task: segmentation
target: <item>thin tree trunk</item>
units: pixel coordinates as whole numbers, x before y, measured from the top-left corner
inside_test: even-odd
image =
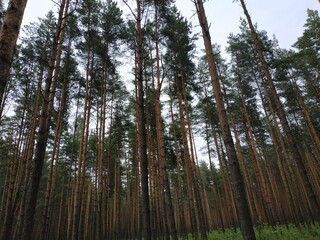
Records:
[[[8,158],[8,167],[4,184],[1,204],[4,211],[2,212],[5,214],[0,216],[0,219],[4,219],[3,224],[0,228],[1,235],[0,239],[10,239],[13,229],[14,222],[15,216],[14,212],[16,211],[17,205],[20,199],[21,199],[20,190],[23,183],[24,174],[24,163],[23,159],[26,148],[22,149],[23,143],[28,141],[29,136],[23,137],[25,132],[30,126],[26,122],[26,116],[28,105],[28,100],[30,93],[30,83],[28,83],[26,87],[24,104],[23,109],[21,116],[20,124],[17,139],[15,143],[16,147],[12,148],[13,153],[11,153],[12,157]]]
[[[90,180],[89,179],[88,183],[86,199],[85,208],[84,207],[85,213],[85,217],[84,215],[85,222],[83,226],[84,226],[83,235],[83,239],[90,239],[90,236],[89,238],[91,224],[89,221],[91,213],[90,213],[92,210],[91,206],[92,190],[92,184]],[[82,235],[81,233],[80,236]],[[83,202],[85,202],[84,200]]]
[[[184,217],[185,213],[184,206],[184,200],[183,202],[184,196],[182,186],[181,165],[181,159],[179,156],[179,149],[177,140],[177,136],[173,111],[173,105],[172,92],[171,87],[169,81],[169,87],[170,95],[169,93],[170,99],[170,109],[171,123],[173,131],[174,143],[175,154],[177,159],[177,163],[178,181],[178,188],[177,193],[178,191],[178,196],[177,203],[179,207],[178,211],[178,215],[180,222],[180,234],[185,235],[187,234],[186,229],[186,222]]]
[[[31,123],[30,123],[28,135],[25,148],[23,151],[22,163],[19,171],[21,175],[20,182],[18,185],[23,186],[28,186],[30,179],[32,159],[34,150],[36,132],[37,128],[38,121],[39,107],[41,93],[41,89],[44,70],[44,66],[41,66],[39,75],[38,80],[37,90],[33,106],[32,119]],[[21,239],[23,228],[23,224],[25,209],[24,210],[26,200],[27,190],[28,189],[24,188],[21,194],[20,205],[18,220],[16,224],[15,235],[14,233],[15,238]]]
[[[178,240],[177,234],[177,230],[175,221],[172,201],[171,196],[171,192],[169,178],[166,165],[165,156],[165,149],[163,137],[163,130],[161,112],[161,108],[160,99],[162,83],[163,80],[161,80],[159,48],[158,24],[158,8],[155,3],[155,20],[156,26],[155,32],[156,40],[155,38],[156,52],[156,69],[157,89],[154,89],[155,93],[155,108],[156,128],[157,144],[159,164],[160,169],[158,170],[162,172],[160,181],[163,181],[164,186],[163,187],[164,192],[168,211],[168,215],[169,223],[170,233],[173,239],[174,240]]]
[[[181,77],[182,88],[182,92],[184,103],[184,109],[186,117],[188,129],[188,136],[190,144],[190,165],[192,173],[191,175],[193,184],[194,184],[194,195],[195,199],[194,199],[196,210],[197,215],[198,213],[199,225],[202,239],[206,239],[207,237],[205,220],[204,219],[204,215],[203,208],[200,195],[200,189],[201,184],[198,184],[197,175],[195,168],[197,168],[197,164],[195,162],[195,153],[192,134],[192,130],[190,117],[189,110],[189,104],[187,100],[186,88],[184,79]]]
[[[246,196],[245,191],[242,174],[241,173],[237,155],[234,145],[233,140],[229,126],[226,112],[224,104],[216,66],[214,58],[210,36],[209,29],[202,0],[197,0],[195,3],[199,20],[202,30],[203,38],[204,42],[209,66],[209,70],[211,78],[218,111],[218,114],[223,136],[224,143],[225,145],[228,158],[229,168],[230,172],[237,211],[240,224],[240,228],[242,233],[243,238],[247,240],[252,240],[256,239],[250,214],[248,203]]]
[[[210,174],[211,172],[212,187],[215,197],[216,201],[216,205],[215,206],[219,216],[218,217],[219,221],[217,224],[217,226],[222,228],[223,233],[225,230],[224,218],[222,212],[222,207],[221,196],[218,184],[217,183],[214,176],[214,166],[212,162],[211,152],[209,138],[209,134],[208,123],[206,123],[206,138],[208,153],[209,160]]]
[[[142,50],[143,39],[141,25],[141,4],[140,0],[135,1],[137,5],[136,42],[136,78],[138,95],[137,96],[137,103],[138,107],[137,118],[138,127],[139,143],[138,150],[141,173],[142,204],[143,208],[142,210],[143,214],[143,235],[144,239],[149,240],[151,239],[150,213],[149,193],[148,174],[148,167],[147,148],[146,125],[146,121],[144,100],[143,77],[143,54]]]
[[[104,157],[105,148],[106,120],[107,96],[107,89],[108,71],[109,67],[106,60],[108,52],[108,44],[105,44],[105,54],[104,62],[103,79],[103,83],[101,91],[101,95],[100,118],[100,128],[98,133],[97,131],[97,138],[98,164],[98,185],[97,208],[97,235],[99,239],[104,239],[104,230],[103,217],[104,213],[103,209],[105,200],[104,193],[107,190],[103,187],[103,183]],[[113,96],[112,94],[111,109],[111,114],[110,133],[112,126],[112,114]],[[109,136],[111,140],[111,133]]]
[[[43,95],[42,108],[39,125],[39,130],[35,153],[34,163],[32,171],[30,188],[27,197],[27,201],[24,219],[24,229],[22,238],[25,240],[31,239],[33,228],[35,211],[38,195],[45,155],[50,126],[51,114],[52,114],[57,78],[59,73],[62,45],[64,38],[64,29],[66,22],[66,16],[68,0],[63,0],[60,5],[58,20],[49,62],[49,67]]]
[[[93,83],[92,75],[93,55],[93,49],[89,48],[87,59],[86,74],[86,88],[84,108],[84,114],[82,124],[80,144],[79,157],[79,161],[78,166],[74,169],[78,168],[77,175],[75,181],[74,193],[73,200],[74,201],[73,206],[73,211],[72,234],[72,239],[77,240],[82,238],[82,230],[80,226],[81,222],[81,215],[82,217],[81,211],[83,210],[82,206],[83,200],[83,195],[85,182],[85,178],[87,154],[87,149],[89,133],[89,125],[91,110],[91,102]]]
[[[71,161],[70,165],[72,166],[68,174],[68,190],[67,194],[68,204],[68,208],[65,212],[65,216],[67,219],[67,233],[66,235],[69,240],[72,236],[73,218],[74,200],[76,189],[77,180],[78,165],[79,160],[77,158],[78,153],[76,153],[76,136],[78,133],[78,119],[80,103],[80,95],[81,87],[79,83],[78,88],[78,97],[76,105],[76,110],[74,124],[73,134],[72,138],[71,157]]]
[[[65,232],[63,231],[67,229],[62,225],[62,223],[64,219],[62,215],[63,210],[64,210],[63,206],[64,194],[64,188],[62,188],[62,191],[60,200],[59,209],[59,213],[57,225],[56,230],[56,240],[63,239],[62,235],[63,236],[67,236],[63,233]],[[63,177],[62,183],[64,184],[65,180]]]
[[[254,221],[258,219],[257,214],[257,206],[258,204],[254,195],[255,194],[252,187],[250,178],[248,172],[243,153],[241,146],[240,140],[231,112],[229,112],[230,116],[231,123],[233,128],[234,136],[235,134],[236,148],[237,146],[240,162],[240,166],[242,170],[244,177],[244,183],[246,188],[247,188],[246,192],[248,199],[249,206],[251,211],[251,216],[253,220]]]
[[[66,100],[67,96],[69,81],[68,76],[65,76],[62,92],[59,105],[57,121],[56,122],[56,131],[54,139],[54,143],[49,172],[49,175],[47,185],[47,189],[45,201],[45,205],[43,213],[42,229],[41,234],[41,239],[46,239],[48,235],[49,226],[50,222],[52,209],[53,199],[55,189],[55,185],[57,173],[57,166],[59,157],[61,137],[62,135],[62,129],[63,115],[65,111]],[[69,63],[67,60],[66,64],[66,68]]]
[[[178,97],[179,115],[183,147],[184,165],[186,176],[186,187],[190,214],[191,232],[194,238],[196,236],[198,228],[198,225],[195,206],[195,201],[194,179],[192,165],[190,157],[190,154],[187,134],[187,130],[185,120],[184,111],[184,107],[182,101],[182,93],[180,89],[181,87],[180,85],[182,81],[180,76],[180,82],[179,80],[179,76],[176,80],[177,92]]]

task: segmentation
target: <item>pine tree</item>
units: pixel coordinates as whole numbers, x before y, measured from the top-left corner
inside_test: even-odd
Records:
[[[143,76],[144,76],[143,69],[143,44],[142,21],[142,4],[140,0],[135,1],[137,5],[136,22],[136,47],[135,60],[136,64],[135,75],[137,87],[137,127],[139,143],[138,146],[139,161],[141,170],[141,179],[143,215],[143,235],[146,240],[151,239],[150,213],[149,190],[148,167],[147,150],[146,121],[145,108]]]

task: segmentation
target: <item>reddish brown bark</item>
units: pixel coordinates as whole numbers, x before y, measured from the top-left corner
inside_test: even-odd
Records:
[[[217,68],[214,57],[210,36],[209,29],[202,0],[197,0],[195,3],[197,10],[200,25],[202,29],[203,38],[208,62],[210,74],[214,91],[220,124],[222,132],[224,144],[225,144],[229,167],[232,186],[235,199],[240,226],[243,238],[247,240],[252,240],[256,239],[250,214],[248,203],[245,192],[243,178],[241,173],[238,159],[233,140],[229,126],[226,112],[223,99],[222,92],[218,76]]]

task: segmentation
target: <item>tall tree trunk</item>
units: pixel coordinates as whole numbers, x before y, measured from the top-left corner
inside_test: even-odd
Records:
[[[32,172],[30,187],[28,192],[24,220],[23,239],[27,240],[31,239],[33,228],[35,211],[38,195],[45,155],[50,126],[51,114],[52,114],[57,78],[59,73],[61,56],[62,46],[64,38],[64,30],[66,23],[66,17],[68,6],[68,0],[63,0],[60,5],[59,14],[56,30],[53,40],[53,44],[49,62],[49,67],[46,79],[43,95],[42,107],[39,125],[38,137],[35,151],[35,155]]]
[[[30,180],[31,168],[35,142],[37,126],[38,122],[39,108],[41,93],[42,80],[44,75],[44,66],[42,65],[39,71],[40,71],[38,79],[37,91],[33,105],[32,116],[31,118],[32,120],[29,126],[28,137],[27,135],[26,145],[23,151],[22,164],[20,165],[21,177],[19,185],[22,186],[27,186]],[[21,239],[25,209],[24,208],[26,200],[27,192],[27,188],[21,188],[23,189],[21,194],[19,214],[16,228],[14,236],[17,238]]]
[[[103,209],[105,201],[105,192],[103,176],[105,151],[106,120],[107,116],[106,114],[107,102],[107,86],[109,65],[107,61],[109,50],[108,43],[105,43],[104,48],[105,54],[103,60],[103,81],[101,89],[101,97],[100,116],[99,120],[100,128],[97,132],[97,151],[98,159],[97,163],[98,167],[97,173],[98,172],[97,178],[98,183],[97,210],[97,223],[96,225],[98,238],[101,239],[105,238],[104,233],[104,228],[103,219],[104,213]],[[111,105],[110,128],[110,133],[112,132],[112,121],[113,99],[113,93],[112,95]],[[109,135],[109,143],[111,140],[111,133]],[[109,148],[110,150],[110,143]]]
[[[31,86],[29,78],[26,86],[25,97],[20,121],[19,126],[18,134],[16,144],[15,142],[16,147],[12,147],[12,151],[14,151],[8,162],[8,167],[4,184],[2,196],[2,205],[1,209],[4,208],[0,213],[4,213],[0,215],[0,219],[4,219],[3,222],[3,226],[0,227],[0,233],[1,231],[0,239],[10,239],[14,228],[15,212],[18,204],[20,202],[22,194],[21,187],[24,183],[25,163],[25,155],[24,155],[28,148],[24,145],[28,146],[29,134],[23,134],[29,130],[32,123],[28,123],[27,118],[27,112],[28,107],[30,107],[28,99],[30,98],[30,94]],[[37,109],[35,104],[33,109]],[[39,93],[39,89],[35,92]],[[40,96],[37,93],[36,96]]]
[[[170,183],[166,165],[165,154],[165,149],[163,135],[163,130],[161,112],[161,104],[160,100],[162,84],[163,79],[161,80],[160,62],[159,47],[159,43],[158,20],[158,6],[155,2],[155,37],[156,59],[156,70],[157,88],[154,87],[155,97],[155,107],[156,129],[156,135],[158,154],[159,167],[160,167],[159,171],[161,172],[160,177],[161,177],[160,181],[163,181],[163,189],[160,191],[164,191],[165,197],[165,202],[167,206],[169,223],[170,233],[172,236],[173,240],[178,240],[177,234],[177,230],[174,215],[173,206],[172,202],[171,195]]]
[[[209,119],[205,123],[205,130],[206,138],[208,153],[209,161],[209,165],[210,169],[214,195],[216,196],[216,206],[219,216],[218,218],[219,220],[218,226],[222,228],[223,232],[225,231],[224,216],[222,208],[223,206],[221,199],[221,196],[219,187],[217,181],[215,180],[214,173],[214,166],[212,162],[211,152],[210,143],[209,139],[210,139],[209,133],[210,129],[209,126],[210,122],[213,122],[212,117],[212,112],[208,102],[207,104],[206,102],[206,115],[207,113]],[[205,98],[208,98],[208,90],[204,83],[203,89],[204,87],[205,94]],[[217,148],[216,151],[219,152],[219,149]],[[218,146],[215,144],[216,148]],[[221,226],[219,226],[219,223],[220,223]]]
[[[63,84],[62,93],[60,99],[57,119],[56,122],[56,130],[54,140],[53,150],[52,152],[50,166],[48,179],[47,184],[47,190],[45,200],[45,204],[43,213],[43,217],[41,235],[41,239],[48,239],[48,234],[51,217],[52,208],[55,189],[55,185],[57,174],[57,166],[59,158],[60,146],[62,134],[63,114],[65,113],[66,101],[69,83],[69,78],[67,75],[66,70]],[[68,67],[70,55],[68,55],[65,68],[67,69]],[[70,44],[69,49],[70,51]]]
[[[224,219],[222,211],[222,207],[221,196],[220,192],[219,187],[216,180],[214,176],[214,166],[212,162],[211,152],[209,138],[209,129],[207,121],[206,124],[205,130],[207,146],[208,151],[209,163],[210,170],[212,183],[212,187],[215,197],[216,201],[215,208],[216,206],[216,211],[218,211],[218,221],[216,224],[219,227],[221,227],[223,232],[225,231]],[[214,222],[212,223],[215,224]]]
[[[254,197],[255,194],[252,187],[250,178],[248,173],[247,164],[246,166],[245,160],[242,149],[239,135],[236,128],[236,125],[232,116],[231,111],[230,109],[229,111],[230,119],[235,137],[236,145],[238,151],[240,163],[240,166],[242,169],[243,174],[244,178],[244,183],[247,190],[246,191],[247,196],[249,205],[249,209],[251,210],[251,216],[253,220],[254,221],[258,219],[257,214],[257,206],[256,197]]]
[[[184,102],[184,110],[185,112],[188,129],[188,134],[190,146],[190,167],[192,172],[191,176],[192,181],[194,185],[194,199],[196,210],[197,215],[198,213],[199,225],[198,223],[200,230],[202,239],[206,239],[207,237],[205,219],[204,221],[204,216],[203,207],[201,203],[200,191],[199,187],[200,189],[201,184],[198,184],[197,175],[195,168],[197,168],[197,164],[195,162],[195,154],[193,140],[191,123],[189,111],[189,104],[187,99],[186,86],[183,76],[181,78],[182,90],[182,94]]]
[[[3,98],[6,87],[9,80],[11,65],[13,60],[14,52],[16,47],[16,43],[19,33],[24,13],[25,8],[28,0],[11,0],[8,5],[6,13],[4,17],[2,27],[0,30],[0,90],[0,114],[4,106]],[[1,119],[1,113],[0,115],[0,121]]]
[[[64,234],[66,229],[62,224],[64,217],[63,219],[62,213],[64,209],[63,206],[64,194],[64,188],[62,188],[62,191],[60,200],[59,209],[59,213],[58,220],[56,228],[56,238],[54,239],[60,240],[58,239],[63,239],[62,235],[63,236],[67,236]],[[62,182],[63,184],[65,183],[65,179],[63,178]]]
[[[234,145],[233,140],[229,126],[226,112],[223,100],[222,93],[219,81],[218,74],[213,52],[208,25],[202,0],[197,0],[195,3],[199,20],[202,30],[203,37],[207,58],[209,66],[209,70],[211,78],[218,111],[218,114],[223,136],[223,140],[225,145],[228,158],[229,167],[234,195],[235,199],[240,226],[243,238],[247,240],[252,240],[256,239],[251,218],[248,204],[246,196],[242,174],[241,173],[237,155]]]
[[[75,179],[73,206],[72,239],[75,240],[82,239],[82,228],[80,227],[81,221],[82,203],[84,203],[83,196],[84,188],[85,184],[87,152],[87,148],[89,135],[89,126],[91,114],[91,108],[92,100],[91,102],[93,87],[93,76],[92,72],[94,55],[94,51],[91,46],[89,46],[86,67],[86,86],[84,108],[84,114],[82,122],[81,137],[80,142],[79,159],[78,166],[74,167],[78,170]]]
[[[169,83],[170,109],[171,123],[173,131],[174,145],[175,153],[177,160],[177,171],[178,175],[177,188],[178,188],[177,193],[177,203],[179,208],[177,212],[179,213],[178,215],[180,222],[179,220],[180,229],[179,233],[183,235],[183,236],[187,234],[186,229],[186,221],[184,217],[185,213],[184,206],[184,200],[183,202],[184,197],[182,184],[181,167],[181,159],[179,156],[179,149],[177,139],[177,132],[176,130],[174,117],[173,110],[173,105],[172,92],[170,82]]]
[[[190,213],[191,232],[194,238],[196,236],[198,228],[198,224],[197,220],[198,220],[196,213],[195,204],[195,198],[194,194],[195,194],[194,178],[191,159],[190,157],[189,144],[187,134],[187,127],[185,122],[184,109],[183,103],[182,101],[181,82],[181,77],[176,78],[177,93],[178,97],[179,115],[180,124],[182,137],[183,153],[184,161],[184,165],[186,177],[186,188],[187,194]]]
[[[151,239],[150,212],[148,175],[147,141],[146,132],[146,121],[144,101],[143,76],[143,53],[142,49],[143,39],[141,25],[141,4],[140,0],[135,1],[137,5],[136,42],[136,76],[135,76],[137,84],[137,118],[139,141],[138,150],[141,173],[142,202],[143,210],[143,235],[144,239],[149,240]]]

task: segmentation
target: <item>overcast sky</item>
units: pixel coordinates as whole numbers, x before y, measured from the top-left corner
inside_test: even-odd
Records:
[[[320,10],[320,5],[318,0],[246,0],[247,8],[254,23],[258,23],[258,29],[267,31],[270,38],[274,33],[279,42],[280,47],[289,48],[303,32],[303,26],[307,17],[306,10],[308,9]],[[228,35],[232,32],[236,34],[239,30],[240,17],[244,17],[240,3],[237,3],[232,0],[210,0],[205,3],[206,14],[208,18],[208,22],[212,24],[210,29],[212,41],[218,43],[223,46],[225,46]],[[190,0],[177,0],[177,7],[190,18],[194,13],[194,7]],[[196,27],[197,31],[199,32],[200,28]]]
[[[248,10],[251,15],[253,22],[258,23],[259,30],[266,30],[271,38],[274,33],[278,40],[280,47],[289,48],[303,32],[303,28],[306,18],[306,12],[307,8],[319,10],[320,6],[318,0],[246,0]],[[237,34],[240,18],[243,14],[240,5],[232,0],[208,0],[205,5],[208,21],[211,25],[210,29],[212,37],[212,41],[225,47],[228,35],[232,32]],[[29,0],[26,9],[24,23],[32,21],[36,21],[38,17],[42,17],[51,9],[53,5],[51,0]],[[197,18],[194,16],[194,6],[191,0],[176,0],[176,5],[183,15],[193,22],[195,29],[195,33],[200,31]],[[121,4],[120,7],[126,7]],[[198,44],[201,49],[203,47]]]
[[[258,23],[258,29],[267,31],[270,38],[273,34],[277,37],[280,47],[285,48],[289,48],[302,34],[306,18],[306,9],[311,9],[320,10],[320,5],[318,0],[246,0],[248,10],[254,23]],[[227,38],[230,33],[235,33],[239,32],[240,17],[243,17],[242,10],[238,3],[234,3],[233,0],[208,0],[205,5],[208,21],[211,25],[210,29],[211,33],[212,41],[221,45],[223,50],[226,46]],[[37,17],[43,17],[50,9],[57,10],[53,6],[51,0],[29,0],[26,9],[24,23],[28,23],[31,21],[37,21]],[[193,16],[195,7],[190,0],[176,0],[176,4],[178,8],[186,18],[193,22],[194,32],[199,34],[200,30],[196,16]],[[202,39],[198,40],[197,45],[199,49],[204,49]],[[204,145],[202,138],[197,138],[197,145],[202,146]],[[120,4],[121,8],[127,7]],[[200,159],[203,159],[203,154]]]

